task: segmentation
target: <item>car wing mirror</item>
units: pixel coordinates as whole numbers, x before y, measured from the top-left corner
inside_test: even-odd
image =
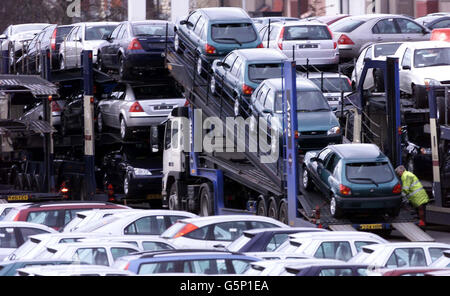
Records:
[[[102,40],[106,40],[107,41],[111,40],[111,39],[110,35],[105,33],[105,34],[102,35]]]
[[[404,70],[411,70],[411,66],[407,65],[406,65],[401,68]]]
[[[262,113],[267,114],[273,115],[274,114],[272,110],[268,109],[264,109],[263,108]]]
[[[223,67],[223,62],[220,62],[220,61],[216,63],[216,66],[219,67]]]
[[[222,67],[227,70],[231,68],[231,66],[226,63],[222,63]]]
[[[7,36],[5,34],[1,34],[0,36],[0,40],[7,39]]]

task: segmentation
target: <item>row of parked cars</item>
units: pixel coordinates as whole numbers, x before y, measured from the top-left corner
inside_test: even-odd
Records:
[[[271,218],[261,216],[233,215],[202,217],[182,211],[134,209],[114,204],[95,202],[54,202],[38,204],[0,204],[0,255],[3,260],[0,264],[0,275],[7,276],[20,275],[24,276],[117,275],[195,275],[308,276],[429,275],[450,275],[450,245],[442,243],[391,243],[374,233],[364,232],[330,231],[315,227],[306,221],[304,227],[291,227]]]

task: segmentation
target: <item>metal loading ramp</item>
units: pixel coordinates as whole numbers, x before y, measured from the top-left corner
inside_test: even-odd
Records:
[[[432,242],[436,240],[434,239],[416,225],[417,224],[411,223],[392,223],[393,228],[394,228],[404,235],[408,240],[416,242]]]

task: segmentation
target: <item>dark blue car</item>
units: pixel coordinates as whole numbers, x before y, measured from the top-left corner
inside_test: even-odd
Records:
[[[104,72],[110,69],[117,70],[121,79],[126,79],[133,74],[139,74],[145,71],[161,69],[164,68],[166,46],[173,43],[174,27],[172,23],[166,21],[156,20],[141,21],[131,22],[127,21],[123,22],[108,36],[104,36],[105,42],[100,46],[98,56],[98,62],[99,70]]]

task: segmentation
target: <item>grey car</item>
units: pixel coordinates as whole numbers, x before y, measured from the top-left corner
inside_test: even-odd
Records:
[[[26,107],[23,114],[20,118],[20,120],[26,120],[30,121],[41,120],[43,119],[43,108],[42,101],[38,101],[33,104]],[[66,104],[66,100],[55,100],[50,103],[51,108],[52,120],[53,126],[61,126],[61,113]]]
[[[419,24],[413,20],[405,16],[388,14],[372,14],[368,15],[363,15],[347,17],[329,26],[338,44],[341,61],[347,61],[358,57],[363,49],[369,45],[374,43],[399,41],[402,42],[428,40],[430,39],[430,31],[425,27]]]
[[[120,129],[120,135],[122,139],[130,138],[132,130],[148,129],[152,126],[156,126],[161,124],[175,107],[181,107],[185,105],[186,100],[178,90],[171,84],[139,84],[119,83],[113,90],[112,94],[105,100],[100,101],[98,105],[98,115],[97,122],[99,132],[103,131],[105,127]]]

